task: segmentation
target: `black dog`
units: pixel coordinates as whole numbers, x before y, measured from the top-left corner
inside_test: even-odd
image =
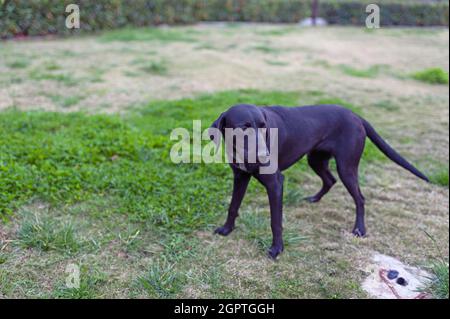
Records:
[[[323,184],[322,189],[312,197],[306,198],[312,203],[317,202],[325,195],[336,182],[328,166],[330,158],[335,157],[339,177],[354,200],[356,205],[356,221],[352,232],[357,237],[365,236],[366,232],[364,217],[364,198],[361,192],[358,181],[358,166],[364,149],[366,136],[391,160],[420,178],[428,182],[428,178],[402,157],[383,140],[369,123],[346,108],[335,105],[327,105],[296,107],[283,107],[279,106],[263,107],[257,107],[253,105],[235,105],[225,112],[212,124],[211,128],[216,128],[225,136],[225,128],[235,129],[240,128],[245,129],[251,127],[255,130],[259,128],[278,128],[278,170],[272,174],[261,174],[258,168],[259,164],[230,164],[234,174],[234,184],[232,198],[228,212],[228,216],[224,226],[217,228],[215,233],[226,236],[233,230],[240,205],[242,201],[251,177],[255,177],[267,189],[270,205],[271,225],[273,240],[269,253],[270,257],[275,258],[284,250],[282,235],[282,203],[284,178],[281,172],[290,167],[306,154],[310,166],[322,180]]]

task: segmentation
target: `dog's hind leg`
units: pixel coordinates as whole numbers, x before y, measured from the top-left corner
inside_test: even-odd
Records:
[[[331,154],[322,152],[313,152],[308,155],[308,163],[314,171],[322,180],[323,185],[321,189],[318,193],[313,196],[307,197],[306,200],[312,203],[320,201],[323,196],[329,191],[336,182],[335,178],[332,174],[329,169],[329,161],[331,157]]]
[[[341,180],[355,202],[356,208],[356,221],[352,233],[358,237],[362,237],[366,235],[365,220],[365,200],[360,189],[358,179],[358,167],[364,145],[363,141],[362,146],[358,143],[346,151],[341,150],[340,155],[336,156],[337,169]]]
[[[234,175],[234,181],[232,199],[229,207],[227,219],[224,225],[216,229],[214,233],[226,236],[231,233],[234,228],[235,224],[235,220],[238,216],[238,211],[245,194],[247,188],[251,177],[251,175],[238,169],[233,169]]]

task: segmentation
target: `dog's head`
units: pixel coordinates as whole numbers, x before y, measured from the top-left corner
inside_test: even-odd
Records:
[[[256,158],[256,163],[260,161],[264,162],[270,154],[268,147],[269,133],[267,119],[263,109],[252,105],[239,104],[232,107],[227,111],[221,114],[217,120],[211,125],[209,132],[210,138],[215,142],[218,147],[220,146],[221,138],[225,136],[225,144],[227,149],[227,153],[234,151],[233,158],[242,162],[248,163],[249,158]],[[237,142],[241,137],[241,143]]]

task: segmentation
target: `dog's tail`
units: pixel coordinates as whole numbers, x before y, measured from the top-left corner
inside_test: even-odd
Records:
[[[367,135],[372,142],[390,159],[394,162],[415,175],[420,178],[428,182],[430,182],[428,178],[410,163],[394,150],[375,130],[366,120],[362,119],[363,124]]]

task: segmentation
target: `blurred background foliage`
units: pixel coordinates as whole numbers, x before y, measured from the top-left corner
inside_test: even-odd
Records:
[[[310,16],[313,0],[98,0],[94,1],[86,0],[79,0],[75,2],[80,7],[81,30],[70,30],[65,27],[66,14],[65,9],[67,5],[75,1],[69,0],[0,0],[0,37],[5,38],[17,36],[56,34],[66,34],[96,31],[130,26],[139,27],[164,24],[186,24],[204,21],[223,21],[289,23],[295,23]],[[401,25],[408,26],[449,26],[449,0],[382,0],[376,2],[381,6],[382,14],[382,25],[389,26]],[[367,15],[365,10],[366,5],[374,1],[362,0],[319,0],[318,15],[324,18],[331,24],[350,25],[363,25]]]

